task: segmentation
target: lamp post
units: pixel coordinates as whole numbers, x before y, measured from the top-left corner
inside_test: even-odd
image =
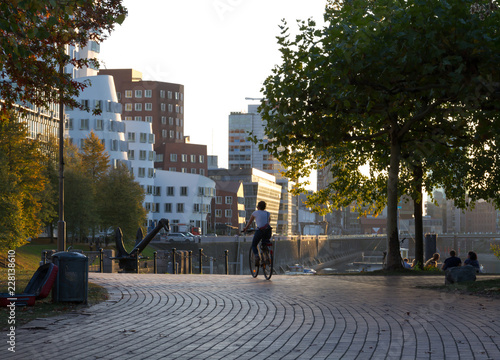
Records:
[[[63,156],[64,144],[64,103],[63,98],[64,92],[63,87],[61,82],[59,92],[59,114],[60,118],[59,129],[59,210],[58,233],[58,245],[57,247],[58,251],[66,251],[66,224],[64,220],[64,160]],[[59,65],[60,69],[61,81],[64,75],[64,63],[62,58]],[[64,51],[63,51],[62,57],[64,57]]]

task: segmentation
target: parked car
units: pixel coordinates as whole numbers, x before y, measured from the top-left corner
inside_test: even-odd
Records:
[[[172,242],[190,242],[194,241],[194,238],[190,236],[188,236],[182,233],[171,233],[167,234],[167,241]]]

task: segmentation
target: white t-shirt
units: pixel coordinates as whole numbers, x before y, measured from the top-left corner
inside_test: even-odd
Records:
[[[257,228],[260,228],[264,226],[270,222],[270,213],[264,210],[257,210],[252,213],[252,216],[254,216]]]

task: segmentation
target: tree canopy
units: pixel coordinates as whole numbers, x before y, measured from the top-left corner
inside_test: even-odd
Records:
[[[329,0],[325,10],[325,26],[318,29],[313,20],[299,21],[299,34],[293,38],[285,22],[278,40],[283,61],[264,82],[264,100],[261,106],[268,142],[261,144],[288,169],[287,176],[294,178],[306,177],[312,168],[330,166],[334,180],[327,189],[320,191],[310,199],[317,204],[328,204],[333,208],[356,203],[358,207],[377,212],[387,205],[388,258],[387,268],[401,267],[397,226],[397,204],[402,193],[411,193],[411,182],[400,178],[400,173],[411,174],[416,166],[423,166],[423,184],[427,186],[446,186],[448,193],[462,197],[466,191],[476,196],[493,195],[498,188],[492,188],[495,176],[491,167],[494,152],[498,153],[490,127],[499,125],[497,120],[500,72],[497,65],[500,59],[496,13],[483,21],[470,15],[470,1],[453,2],[424,0],[402,1],[392,0],[370,1],[362,0],[340,1]],[[477,184],[485,181],[491,175],[491,183],[482,187],[483,191],[474,193]],[[368,175],[359,169],[368,165]],[[484,156],[478,165],[479,154]]]
[[[42,222],[41,215],[43,193],[48,180],[43,168],[48,164],[48,158],[43,151],[42,144],[37,140],[28,139],[28,133],[25,124],[17,122],[13,114],[0,114],[0,249],[14,249],[25,244],[30,237],[36,237],[41,230]]]
[[[122,24],[128,11],[122,6],[122,0],[22,0],[7,0],[0,2],[0,96],[7,107],[19,102],[42,106],[59,100],[59,89],[63,89],[63,99],[65,104],[75,107],[79,107],[75,97],[85,85],[72,79],[70,74],[59,74],[60,65],[71,64],[79,68],[93,64],[97,65],[95,60],[82,58],[78,59],[70,56],[65,52],[67,44],[84,46],[90,41],[100,42],[113,30],[116,23]]]

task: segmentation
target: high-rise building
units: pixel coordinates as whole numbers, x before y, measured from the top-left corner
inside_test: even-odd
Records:
[[[296,200],[290,193],[293,182],[283,176],[282,172],[284,169],[280,162],[275,159],[268,151],[259,149],[259,146],[248,139],[251,134],[264,141],[267,141],[264,131],[265,123],[262,119],[261,115],[258,111],[258,105],[248,105],[248,113],[232,112],[229,116],[228,162],[230,170],[247,169],[256,168],[272,175],[276,178],[276,182],[282,186],[282,190],[281,201],[279,209],[279,216],[276,229],[276,233],[290,235],[298,232]]]

